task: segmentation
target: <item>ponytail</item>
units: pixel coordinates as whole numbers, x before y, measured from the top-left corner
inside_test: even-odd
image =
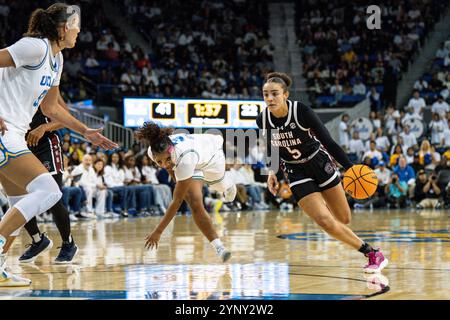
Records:
[[[152,152],[157,154],[165,151],[169,147],[173,145],[173,144],[169,137],[174,132],[174,128],[163,128],[159,127],[157,123],[151,122],[145,122],[141,128],[136,131],[135,135],[138,140],[143,140],[149,142]]]
[[[67,11],[68,5],[63,3],[55,3],[45,10],[41,8],[34,10],[29,20],[27,32],[22,36],[26,37],[47,38],[53,42],[59,42],[61,39],[58,32],[58,28],[61,23],[67,22]]]

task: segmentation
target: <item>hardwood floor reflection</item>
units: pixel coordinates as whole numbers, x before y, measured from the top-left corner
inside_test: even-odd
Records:
[[[24,231],[17,240],[8,256],[8,264],[12,270],[32,279],[32,288],[0,288],[0,299],[18,298],[23,299],[240,299],[248,298],[263,299],[450,299],[450,213],[446,211],[393,211],[355,212],[351,226],[356,233],[373,245],[381,248],[391,262],[380,276],[366,276],[361,269],[366,262],[362,255],[330,238],[301,212],[238,212],[223,215],[223,223],[217,227],[222,240],[232,252],[232,257],[228,264],[221,264],[212,248],[196,227],[191,216],[178,216],[163,235],[158,251],[146,251],[143,246],[145,237],[159,221],[160,217],[135,218],[81,222],[73,223],[73,235],[80,249],[73,265],[63,266],[52,263],[57,254],[60,241],[55,225],[48,223],[41,226],[54,241],[54,248],[40,257],[32,265],[20,265],[17,260],[30,240]]]

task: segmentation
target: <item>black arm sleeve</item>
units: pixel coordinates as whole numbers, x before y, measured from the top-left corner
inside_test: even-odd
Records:
[[[353,164],[348,157],[341,147],[333,140],[328,131],[319,118],[315,112],[308,106],[302,105],[302,107],[298,109],[299,115],[298,115],[302,125],[306,128],[310,128],[311,130],[335,160],[344,167],[345,170],[349,169]]]

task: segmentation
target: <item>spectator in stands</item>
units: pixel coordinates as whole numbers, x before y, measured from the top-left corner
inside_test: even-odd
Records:
[[[80,218],[88,218],[84,212],[81,212],[83,193],[82,189],[74,184],[74,178],[72,174],[73,167],[69,165],[69,159],[65,154],[63,157],[65,171],[64,169],[62,179],[63,183],[62,192],[63,193],[62,198],[63,205],[68,209],[69,213],[69,217],[71,221],[76,221]]]
[[[432,113],[437,113],[441,119],[445,119],[446,117],[446,113],[450,112],[450,108],[447,102],[445,101],[443,96],[441,95],[439,95],[437,101],[433,103],[433,104],[431,108]]]
[[[88,215],[92,218],[96,218],[96,214],[100,217],[104,214],[105,210],[107,192],[106,188],[98,184],[97,177],[93,168],[92,163],[92,158],[89,154],[85,154],[83,158],[81,164],[74,168],[72,172],[72,176],[76,176],[82,174],[77,184],[82,188],[86,195],[87,205],[87,211]],[[96,204],[94,210],[93,201],[94,198],[96,198]]]
[[[359,77],[357,77],[355,83],[353,87],[353,94],[357,95],[361,95],[365,96],[366,94],[366,86],[361,82],[361,78]]]
[[[104,172],[105,164],[103,160],[104,159],[96,159],[93,166],[95,172],[96,178],[96,185],[97,189],[101,192],[105,192],[106,194],[105,198],[104,205],[101,206],[101,209],[97,210],[97,209],[99,205],[98,201],[103,201],[99,198],[97,199],[96,206],[96,214],[98,219],[106,218],[110,218],[114,215],[113,214],[112,212],[106,212],[106,199],[108,191],[107,188],[105,181]],[[112,208],[109,209],[112,211]]]
[[[442,146],[446,148],[449,148],[450,146],[450,119],[447,120],[447,125],[442,134],[441,143]]]
[[[400,134],[400,138],[401,136],[403,140],[403,144],[406,149],[410,147],[412,147],[416,148],[417,146],[417,139],[414,133],[410,132],[410,128],[409,125],[404,125],[402,134],[401,132]]]
[[[399,157],[398,161],[398,165],[394,166],[393,168],[393,172],[398,176],[399,180],[408,184],[413,183],[415,179],[415,173],[413,169],[410,165],[407,164],[406,159],[403,155]]]
[[[414,191],[414,199],[417,204],[416,207],[418,209],[433,208],[440,208],[439,198],[441,190],[437,183],[437,175],[433,172],[429,175],[428,179],[425,171],[421,170],[418,174]]]
[[[336,105],[342,98],[342,97],[344,94],[343,86],[340,84],[339,79],[335,78],[334,83],[330,88],[330,94],[333,95],[334,95],[334,99],[335,99],[333,104]]]
[[[389,183],[386,185],[385,190],[388,200],[388,205],[392,208],[406,208],[406,198],[408,188],[408,184],[404,181],[399,179],[398,175],[394,173],[391,178]]]
[[[370,90],[367,94],[366,97],[369,98],[370,106],[370,110],[376,112],[380,111],[382,106],[381,101],[381,97],[379,93],[377,91],[375,86],[372,86]]]
[[[440,117],[438,113],[433,113],[432,116],[432,120],[429,124],[429,129],[431,132],[431,144],[434,145],[440,145],[444,131],[447,127],[447,123],[442,119]]]
[[[72,152],[74,153],[70,153],[69,161],[69,165],[72,166],[78,166],[81,162],[79,157],[79,153],[77,152]]]
[[[237,189],[237,193],[235,202],[239,209],[246,210],[253,208],[249,202],[249,198],[245,184],[246,183],[245,179],[239,171],[239,170],[242,165],[238,160],[238,163],[227,165],[228,169],[225,174],[227,174],[230,178],[236,185]]]
[[[349,140],[351,127],[349,124],[349,115],[347,114],[343,114],[341,118],[341,121],[339,125],[339,141],[340,145],[344,150],[348,150],[349,146]]]
[[[365,148],[363,143],[359,136],[359,133],[356,131],[354,131],[352,137],[353,138],[349,141],[349,145],[348,149],[349,155],[352,159],[351,160],[355,163],[356,163],[360,162],[365,151]]]
[[[378,188],[380,193],[384,194],[384,192],[385,186],[389,183],[391,176],[392,173],[390,169],[386,168],[386,165],[384,161],[380,161],[374,171],[376,173],[378,180]]]
[[[407,106],[406,109],[406,114],[401,118],[401,122],[404,126],[409,120],[414,119],[412,120],[423,121],[422,116],[414,112],[414,108],[411,106]]]
[[[243,164],[238,170],[241,175],[245,181],[244,185],[245,185],[248,195],[250,196],[252,208],[258,210],[264,210],[268,209],[268,205],[263,201],[262,194],[262,190],[256,182],[254,177],[254,173],[250,164]]]
[[[369,119],[373,126],[373,130],[375,131],[379,128],[381,128],[381,121],[378,117],[378,113],[374,111],[370,111],[369,115]]]
[[[393,152],[390,157],[390,162],[389,164],[392,168],[398,164],[399,157],[403,156],[404,155],[402,146],[400,144],[396,144],[393,148]]]
[[[369,146],[370,144],[370,146],[369,150],[364,153],[363,158],[363,159],[368,158],[370,159],[370,167],[373,168],[381,161],[383,160],[383,157],[380,151],[376,149],[376,145],[375,141],[370,141]]]
[[[115,152],[110,154],[108,160],[108,164],[105,168],[105,183],[109,191],[112,191],[113,195],[112,197],[109,197],[107,206],[109,210],[114,211],[113,204],[113,200],[115,195],[119,198],[120,208],[120,214],[124,217],[128,217],[128,209],[134,195],[130,189],[125,184],[125,173],[122,167],[120,156]]]
[[[382,127],[378,127],[376,131],[375,144],[376,142],[376,148],[382,151],[383,152],[389,152],[390,148],[390,142],[388,138],[383,132],[383,128]]]
[[[420,94],[418,90],[414,90],[413,93],[413,97],[409,100],[408,105],[408,107],[412,107],[415,113],[421,117],[422,119],[423,117],[423,112],[426,106],[426,103],[424,99],[420,97]]]
[[[414,161],[415,151],[413,147],[409,147],[407,150],[405,157],[406,160],[408,165],[412,164]]]
[[[424,165],[425,169],[428,170],[433,170],[440,161],[440,157],[439,153],[435,152],[434,148],[430,145],[430,142],[426,139],[424,139],[421,144],[418,154],[419,156],[419,160],[420,164]]]
[[[136,159],[132,154],[125,156],[124,161],[125,183],[131,190],[136,196],[132,198],[133,204],[132,202],[131,208],[135,208],[139,214],[143,214],[145,215],[151,211],[151,207],[154,203],[153,194],[153,186],[146,184],[147,185],[142,184],[142,177],[136,165]]]
[[[403,132],[403,127],[402,120],[398,111],[395,111],[393,115],[394,116],[394,120],[393,124],[392,121],[390,127],[388,127],[388,134],[392,136],[393,137],[395,137],[402,132]],[[396,143],[396,141],[392,141],[395,143]]]

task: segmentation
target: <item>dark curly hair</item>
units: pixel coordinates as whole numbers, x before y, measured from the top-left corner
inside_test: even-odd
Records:
[[[271,72],[266,75],[265,79],[265,83],[276,83],[280,84],[283,88],[283,92],[289,91],[290,88],[292,84],[292,80],[287,74],[279,72]]]
[[[45,10],[41,8],[34,10],[29,20],[27,32],[22,36],[26,37],[47,38],[51,41],[55,41],[59,43],[61,39],[58,33],[58,28],[61,23],[67,22],[68,16],[67,10],[69,7],[69,5],[64,3],[55,3]]]
[[[136,131],[135,135],[138,140],[142,140],[147,141],[150,145],[153,154],[158,154],[164,152],[167,148],[173,144],[169,137],[174,132],[174,128],[168,127],[164,128],[153,122],[145,122],[141,128]]]

